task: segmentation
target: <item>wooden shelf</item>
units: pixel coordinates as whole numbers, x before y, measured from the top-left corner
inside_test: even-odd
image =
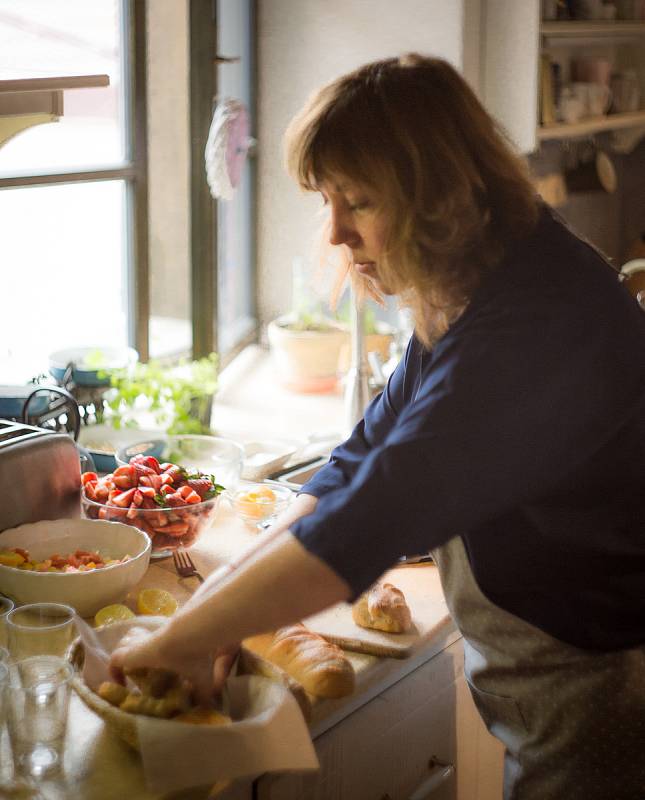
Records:
[[[541,23],[540,30],[542,36],[553,39],[582,37],[589,38],[614,38],[637,37],[645,36],[645,21],[545,21]]]
[[[94,75],[67,76],[40,78],[20,79],[0,80],[0,93],[12,93],[35,92],[102,87],[109,85],[109,76],[105,74],[92,74]]]
[[[18,133],[36,125],[57,121],[63,114],[63,94],[64,90],[104,87],[109,86],[109,76],[104,74],[67,76],[40,78],[0,80],[0,146]]]
[[[645,127],[645,110],[634,112],[624,113],[586,119],[574,124],[559,123],[552,125],[538,127],[538,141],[575,138],[595,133],[641,126]]]

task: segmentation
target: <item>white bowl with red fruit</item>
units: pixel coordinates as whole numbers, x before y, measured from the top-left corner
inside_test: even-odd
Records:
[[[152,558],[166,557],[179,547],[190,547],[211,523],[224,487],[216,483],[214,476],[195,471],[188,471],[183,466],[169,462],[160,462],[153,456],[140,454],[131,458],[129,464],[119,466],[113,473],[100,477],[96,473],[87,472],[82,475],[81,507],[84,518],[117,521],[134,526],[147,533],[152,542]]]

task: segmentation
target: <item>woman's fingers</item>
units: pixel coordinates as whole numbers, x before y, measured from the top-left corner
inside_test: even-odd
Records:
[[[239,644],[235,644],[221,650],[217,654],[214,661],[212,677],[213,693],[218,694],[222,691],[239,651]]]
[[[147,666],[151,667],[157,665],[150,663],[150,658],[147,654],[148,648],[144,645],[148,645],[152,632],[144,628],[136,626],[129,629],[127,633],[121,638],[117,646],[112,652],[109,665],[110,674],[114,680],[121,684],[125,684],[124,670]]]

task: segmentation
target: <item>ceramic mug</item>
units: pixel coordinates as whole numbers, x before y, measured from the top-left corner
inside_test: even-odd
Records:
[[[612,73],[612,63],[608,59],[602,58],[593,58],[592,57],[574,59],[571,64],[571,71],[574,81],[601,84],[609,86]]]
[[[582,116],[600,116],[606,113],[611,103],[611,90],[606,86],[602,84],[583,82],[577,82],[572,85],[572,90],[573,96],[579,99],[584,109]]]

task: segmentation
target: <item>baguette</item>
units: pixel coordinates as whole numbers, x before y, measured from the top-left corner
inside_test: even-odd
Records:
[[[374,629],[392,633],[403,633],[409,631],[412,625],[411,613],[403,594],[398,588],[389,583],[375,585],[362,595],[352,608],[352,615],[356,624],[365,628]]]
[[[278,629],[264,655],[267,659],[276,664],[302,685],[307,692],[317,697],[330,698],[339,698],[351,694],[354,689],[355,677],[352,665],[339,647],[329,642],[321,636],[308,630],[304,625],[299,624]]]

